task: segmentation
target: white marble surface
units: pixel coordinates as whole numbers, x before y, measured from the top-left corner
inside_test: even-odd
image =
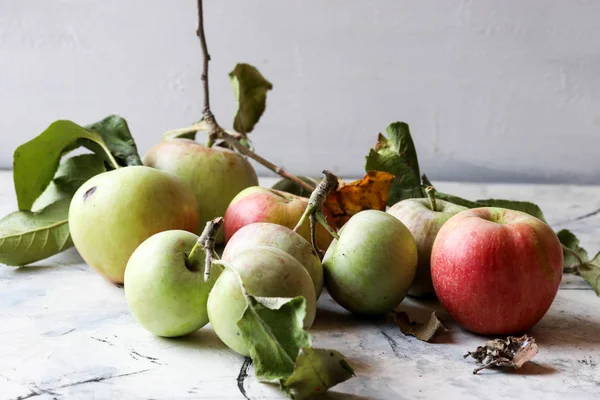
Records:
[[[251,366],[245,379],[239,379],[244,359],[226,348],[208,326],[189,337],[169,340],[154,337],[137,325],[127,308],[122,289],[112,285],[90,270],[73,249],[33,267],[18,268],[0,267],[0,399],[243,399],[240,385],[249,399],[275,399],[284,398],[277,388],[255,381]],[[336,348],[347,356],[358,376],[333,388],[323,399],[493,399],[508,398],[538,399],[591,399],[600,397],[600,300],[578,277],[566,277],[549,314],[530,332],[538,340],[540,351],[534,361],[516,372],[485,371],[480,375],[471,375],[475,364],[461,356],[486,341],[449,322],[451,330],[430,344],[405,336],[389,321],[356,319],[338,306],[326,295],[321,297],[316,321],[311,331],[315,346]],[[581,219],[577,218],[600,208],[600,187],[491,185],[439,183],[438,189],[471,198],[500,196],[537,201],[545,212],[549,223],[556,229],[568,227],[578,234],[590,253],[600,249],[600,214]],[[0,176],[0,211],[3,215],[16,207],[10,172],[2,172]],[[438,304],[406,301],[399,307],[418,317]]]

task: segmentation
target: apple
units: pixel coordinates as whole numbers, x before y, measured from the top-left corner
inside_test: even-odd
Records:
[[[242,227],[252,223],[261,222],[268,222],[278,224],[293,229],[306,209],[310,199],[277,190],[254,186],[246,189],[239,193],[231,202],[225,214],[223,229],[226,243]],[[333,238],[322,226],[318,225],[316,231],[316,239],[318,247],[323,250],[327,249]],[[310,227],[307,223],[297,232],[310,243]],[[329,213],[325,208],[323,212],[327,219],[332,220]]]
[[[441,304],[460,325],[475,333],[487,335],[506,335],[522,332],[531,328],[545,315],[557,293],[562,276],[563,254],[560,242],[551,228],[542,221],[526,213],[500,208],[485,207],[463,211],[450,218],[441,228],[434,242],[431,259],[431,270],[434,289]]]
[[[435,295],[431,279],[430,264],[431,252],[435,237],[444,223],[451,217],[459,212],[468,208],[461,206],[442,200],[436,200],[433,204],[427,199],[407,199],[394,204],[387,212],[397,218],[408,228],[416,242],[418,254],[418,263],[415,278],[408,292],[409,295],[425,297]]]
[[[190,232],[179,230],[171,230],[158,233],[145,240],[131,255],[126,267],[124,289],[127,303],[133,315],[140,325],[155,335],[165,337],[176,337],[194,332],[208,323],[207,302],[209,294],[220,273],[220,267],[212,266],[210,280],[204,282],[204,251],[198,251],[192,259],[188,259],[188,254],[197,242],[198,236]]]
[[[198,217],[195,197],[189,188],[173,175],[159,170],[143,166],[130,166],[102,173],[91,178],[78,189],[71,200],[68,219],[70,233],[75,246],[86,263],[113,283],[123,283],[126,264],[134,250],[146,239],[159,232],[176,229],[196,232],[198,228]]]
[[[349,311],[360,314],[380,314],[392,311],[405,297],[414,278],[417,266],[417,249],[416,244],[409,230],[398,219],[387,213],[376,210],[366,210],[353,215],[340,230],[339,239],[332,242],[323,259],[325,285],[333,299]]]
[[[231,150],[220,147],[207,147],[193,140],[187,139],[172,139],[162,141],[150,149],[143,159],[145,165],[174,174],[190,187],[196,196],[199,218],[199,234],[207,222],[217,217],[222,217],[231,201],[239,192],[248,187],[259,185],[256,173],[252,166],[245,157]],[[221,230],[217,236],[217,243],[223,243],[223,234]]]
[[[229,262],[234,260],[237,255],[246,250],[251,249],[257,246],[265,246],[277,248],[284,251],[299,261],[302,266],[307,270],[313,282],[317,299],[319,298],[323,285],[323,269],[319,256],[311,244],[298,234],[288,228],[277,224],[260,222],[247,225],[238,230],[228,241],[222,255],[223,260]]]
[[[234,270],[226,268],[216,282],[208,298],[208,315],[213,330],[224,343],[233,350],[242,355],[249,356],[248,349],[237,327],[237,323],[242,316],[246,307],[246,300],[242,293],[239,280],[241,279],[249,295],[263,297],[290,297],[303,296],[306,300],[306,315],[303,322],[304,329],[308,329],[313,323],[316,312],[316,299],[313,283],[307,271],[295,258],[283,251],[272,247],[258,246],[252,249],[241,252],[229,263]]]

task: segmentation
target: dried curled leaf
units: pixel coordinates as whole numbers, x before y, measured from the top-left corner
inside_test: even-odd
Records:
[[[395,312],[394,317],[396,324],[405,335],[411,335],[422,341],[428,342],[440,331],[447,331],[447,329],[442,322],[437,316],[435,311],[431,313],[429,320],[425,323],[421,323],[411,322],[407,313],[403,312]]]
[[[473,352],[469,352],[463,357],[466,358],[470,356],[475,359],[478,364],[483,364],[483,366],[475,369],[472,374],[476,374],[481,370],[492,367],[508,367],[517,369],[533,358],[538,352],[538,348],[534,338],[527,335],[519,337],[510,336],[505,339],[499,339],[489,340],[485,346],[480,346]]]
[[[325,202],[325,206],[331,213],[337,227],[340,228],[349,220],[351,216],[361,211],[370,209],[381,210],[385,210],[391,185],[395,178],[393,174],[381,171],[369,171],[362,179],[348,183],[340,181],[339,185],[336,191],[329,194]]]

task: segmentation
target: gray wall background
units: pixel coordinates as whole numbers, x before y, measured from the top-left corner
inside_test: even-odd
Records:
[[[362,175],[364,156],[390,121],[402,120],[410,124],[424,172],[437,179],[488,181],[524,181],[600,183],[600,1],[552,0],[470,1],[466,0],[386,1],[298,0],[208,0],[205,7],[208,40],[211,57],[211,103],[221,125],[230,126],[235,106],[227,75],[237,61],[254,64],[274,84],[265,114],[252,136],[260,154],[298,174],[317,174],[326,167],[343,176]],[[202,102],[200,86],[200,44],[195,36],[196,12],[194,0],[86,0],[0,0],[0,167],[11,168],[13,148],[41,132],[53,120],[64,118],[86,125],[114,112],[127,118],[142,154],[158,141],[165,130],[184,126],[199,118]]]

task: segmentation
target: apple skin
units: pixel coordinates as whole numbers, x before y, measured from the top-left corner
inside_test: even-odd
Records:
[[[346,309],[358,314],[381,314],[392,311],[405,297],[414,278],[417,265],[417,249],[416,244],[409,230],[397,219],[391,215],[377,210],[366,210],[353,215],[340,231],[340,239],[333,241],[325,255],[323,262],[325,285],[333,299]]]
[[[208,323],[207,302],[209,293],[221,272],[220,266],[213,266],[210,279],[205,283],[203,274],[204,256],[196,257],[197,270],[190,270],[186,264],[186,253],[189,253],[196,243],[198,236],[190,232],[178,230],[171,230],[158,233],[145,240],[133,253],[127,264],[124,289],[127,302],[133,315],[140,325],[155,335],[163,337],[176,337],[185,335],[196,331]]]
[[[308,199],[303,197],[273,189],[256,186],[245,189],[239,193],[231,202],[225,214],[223,229],[226,243],[241,227],[258,222],[268,222],[278,224],[293,229],[303,214],[308,204]],[[326,250],[333,239],[331,235],[319,224],[316,230],[316,239],[319,249]],[[310,243],[310,227],[308,221],[297,232]],[[324,208],[323,212],[328,222],[333,221],[328,211]]]
[[[459,212],[444,224],[436,237],[432,251],[431,264],[432,281],[438,298],[442,305],[461,326],[472,332],[485,335],[505,335],[519,333],[530,329],[545,315],[557,293],[562,276],[563,254],[560,242],[551,228],[540,220],[526,213],[499,208],[485,207]]]
[[[272,247],[258,246],[240,253],[229,263],[235,270],[225,269],[217,280],[208,298],[208,313],[211,326],[219,338],[231,349],[242,355],[248,356],[249,352],[237,326],[237,322],[241,317],[246,307],[246,301],[242,294],[237,271],[249,295],[264,297],[290,297],[303,296],[306,300],[306,315],[304,319],[304,328],[309,329],[313,322],[316,312],[316,299],[313,283],[307,271],[295,258],[281,250]]]
[[[468,208],[461,206],[442,200],[436,200],[436,211],[431,210],[431,205],[428,199],[407,199],[394,204],[387,212],[397,218],[408,228],[416,242],[418,254],[418,263],[415,278],[408,292],[412,296],[423,297],[436,296],[431,279],[430,264],[431,252],[435,238],[444,223],[454,215]]]
[[[176,229],[196,232],[198,228],[198,217],[196,203],[193,192],[176,177],[168,173],[144,166],[129,166],[96,175],[83,184],[76,192],[71,201],[69,211],[69,227],[71,236],[75,246],[86,263],[109,280],[118,284],[123,283],[126,265],[132,253],[146,239],[159,232]]]
[[[251,249],[257,246],[264,246],[277,248],[287,253],[299,261],[302,266],[307,270],[313,282],[317,299],[319,298],[323,287],[323,269],[321,261],[318,255],[310,243],[298,234],[294,232],[290,229],[281,225],[270,223],[254,223],[245,226],[238,230],[229,240],[223,252],[222,257],[223,260],[229,262],[233,261],[237,255],[246,250]]]
[[[222,217],[231,201],[239,192],[248,187],[259,185],[256,173],[252,166],[245,157],[233,151],[220,147],[207,147],[193,140],[187,139],[172,139],[162,141],[150,149],[143,159],[145,165],[174,174],[192,189],[197,200],[198,213],[200,218],[198,235],[203,230],[207,222],[217,217]],[[223,243],[223,234],[221,230],[217,236],[217,244]]]

